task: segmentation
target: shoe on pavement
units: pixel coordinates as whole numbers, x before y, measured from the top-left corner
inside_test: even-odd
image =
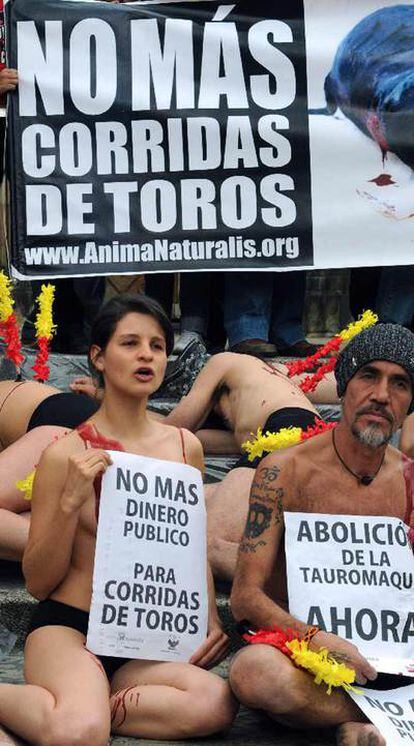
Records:
[[[203,338],[201,334],[197,332],[184,330],[174,345],[173,354],[180,355],[189,344],[191,342],[196,340],[201,343],[204,344]]]
[[[230,347],[230,351],[241,354],[247,354],[261,358],[265,358],[276,357],[278,354],[278,350],[275,345],[264,340],[258,339],[246,339]]]
[[[196,377],[204,365],[207,359],[207,353],[204,343],[198,339],[193,338],[188,343],[184,349],[175,360],[168,360],[166,372],[162,385],[153,396],[155,398],[162,398],[179,399],[188,393]]]
[[[310,343],[305,339],[298,341],[292,345],[280,346],[278,347],[280,355],[284,356],[300,358],[305,358],[312,355],[316,353],[319,348],[318,346]]]

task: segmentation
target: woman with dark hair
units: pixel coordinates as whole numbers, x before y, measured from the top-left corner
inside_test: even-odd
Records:
[[[192,434],[153,420],[147,414],[147,398],[161,385],[173,339],[172,328],[157,303],[141,296],[137,298],[117,298],[108,302],[98,315],[92,330],[89,357],[93,368],[104,381],[104,396],[100,408],[88,421],[49,447],[42,456],[34,483],[31,527],[22,566],[28,589],[41,602],[35,610],[25,648],[25,685],[0,684],[0,723],[30,743],[63,746],[82,744],[106,746],[110,733],[159,739],[173,739],[204,736],[230,726],[236,711],[236,706],[226,681],[202,669],[222,655],[227,641],[218,619],[210,573],[209,578],[209,626],[206,641],[187,663],[98,658],[85,648],[90,605],[97,524],[96,517],[100,497],[95,480],[103,474],[112,462],[106,448],[176,462],[184,462],[203,470],[202,446]]]
[[[71,392],[63,392],[52,386],[29,380],[17,382],[12,380],[0,381],[0,559],[21,561],[28,537],[30,514],[30,504],[17,486],[17,482],[24,479],[33,472],[45,448],[92,416],[98,409],[100,404],[102,380],[96,370],[91,367],[92,379],[81,377],[71,384]],[[95,332],[98,344],[105,346],[106,330],[114,326],[126,309],[134,308],[136,312],[153,315],[158,321],[165,334],[167,353],[171,352],[174,344],[172,328],[163,311],[154,300],[142,295],[115,297],[108,308],[104,307],[98,318],[99,326]],[[180,389],[184,387],[183,370],[190,365],[190,375],[197,375],[197,364],[201,365],[202,360],[195,361],[189,350],[171,365],[169,375],[180,379]]]

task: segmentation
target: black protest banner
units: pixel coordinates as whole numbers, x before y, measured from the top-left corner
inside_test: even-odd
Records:
[[[14,275],[26,278],[207,269],[253,268],[258,269],[312,266],[313,256],[303,0],[282,1],[270,8],[266,0],[249,0],[231,5],[208,2],[118,5],[69,0],[8,0],[7,19],[9,66],[19,68],[19,89],[9,98],[9,146],[13,164],[9,174],[11,190],[11,261]]]

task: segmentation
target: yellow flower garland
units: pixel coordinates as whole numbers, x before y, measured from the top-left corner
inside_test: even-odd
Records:
[[[37,338],[43,338],[50,339],[57,325],[53,323],[52,309],[55,290],[55,286],[49,284],[47,285],[42,285],[40,294],[37,299],[39,310],[36,317],[35,325]]]
[[[249,440],[242,443],[241,447],[248,455],[248,460],[252,461],[257,457],[261,457],[264,452],[270,452],[281,449],[288,448],[301,442],[302,436],[302,428],[298,427],[289,427],[287,428],[281,428],[277,433],[267,431],[264,435],[261,428],[258,428],[257,432],[253,440]]]
[[[0,322],[2,323],[6,322],[9,317],[13,314],[14,301],[11,294],[11,290],[12,284],[9,278],[5,275],[4,271],[0,271]]]
[[[356,321],[352,322],[344,329],[338,335],[343,342],[348,342],[355,336],[365,329],[366,329],[374,325],[378,322],[378,317],[375,313],[370,310],[366,310]]]
[[[33,484],[36,470],[34,470],[23,479],[16,482],[16,486],[20,491],[24,493],[24,499],[30,501],[32,497]]]
[[[309,650],[307,641],[296,639],[286,642],[286,647],[290,650],[292,659],[298,666],[307,670],[314,675],[314,680],[316,684],[326,683],[328,687],[327,694],[331,694],[333,687],[342,687],[347,691],[352,691],[356,693],[362,693],[352,685],[355,681],[355,671],[344,664],[336,661],[332,655],[324,648],[316,652]]]

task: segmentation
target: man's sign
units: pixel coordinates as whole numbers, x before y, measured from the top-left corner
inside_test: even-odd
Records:
[[[113,463],[103,477],[97,537],[92,598],[87,644],[92,652],[103,655],[171,661],[187,661],[206,637],[208,606],[207,592],[206,523],[202,479],[198,470],[188,465],[117,452],[110,452]]]
[[[287,512],[285,516],[289,607],[292,614],[308,624],[318,626],[353,642],[378,671],[414,676],[414,611],[413,600],[414,578],[414,556],[408,537],[409,528],[398,518],[382,517],[293,513]]]

